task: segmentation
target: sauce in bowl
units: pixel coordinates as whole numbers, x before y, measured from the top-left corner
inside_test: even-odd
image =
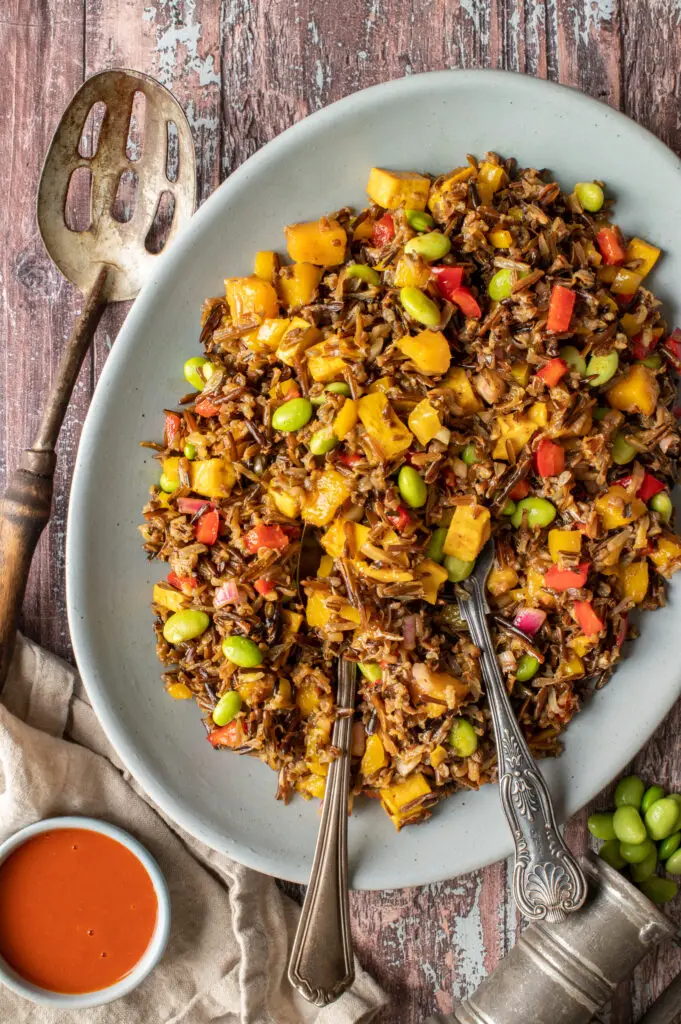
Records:
[[[151,877],[139,859],[126,846],[104,834],[84,828],[60,828],[31,836],[0,864],[0,954],[19,975],[36,986],[58,993],[88,993],[106,988],[126,977],[136,967],[150,943],[157,921],[158,901]]]

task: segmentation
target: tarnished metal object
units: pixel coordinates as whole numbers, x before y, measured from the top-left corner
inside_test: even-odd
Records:
[[[483,674],[494,727],[498,763],[500,793],[503,809],[512,831],[515,845],[515,862],[513,876],[514,899],[522,913],[532,920],[561,921],[570,913],[580,908],[586,896],[586,884],[583,874],[558,830],[548,789],[529,749],[511,706],[495,653],[487,621],[486,581],[494,561],[494,540],[490,539],[478,557],[474,572],[457,590],[460,612],[468,624],[473,641],[480,648]]]

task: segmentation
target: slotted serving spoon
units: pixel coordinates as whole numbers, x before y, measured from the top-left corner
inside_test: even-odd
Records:
[[[180,105],[168,90],[149,76],[130,70],[110,70],[92,76],[78,90],[57,127],[42,170],[37,203],[38,226],[48,253],[65,277],[84,293],[84,307],[65,348],[34,444],[21,457],[19,465],[9,481],[0,508],[0,689],[5,681],[14,648],[16,630],[33,553],[50,513],[58,436],[80,368],[107,302],[134,299],[159,257],[145,246],[162,194],[169,193],[175,203],[164,249],[191,217],[195,207],[196,173],[191,130]],[[67,226],[65,214],[71,174],[82,166],[91,172],[90,225],[85,231],[74,231]],[[133,170],[139,178],[134,211],[125,223],[114,218],[113,207],[122,173]],[[140,159],[132,160],[125,154],[136,92],[145,98],[144,135]],[[90,112],[97,102],[106,105],[95,154],[89,158],[79,155],[79,143]]]

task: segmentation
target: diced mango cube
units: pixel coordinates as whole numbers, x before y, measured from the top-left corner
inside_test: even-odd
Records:
[[[394,284],[395,288],[410,287],[424,288],[428,283],[430,276],[430,269],[428,265],[421,261],[409,257],[405,255],[399,259],[395,267]]]
[[[636,363],[628,369],[620,379],[607,393],[607,400],[611,407],[624,412],[635,413],[640,413],[646,416],[652,416],[655,411],[659,395],[659,386],[655,376],[651,369],[641,363]]]
[[[337,221],[323,217],[318,220],[289,225],[285,227],[288,254],[296,263],[308,263],[323,267],[334,267],[344,262],[347,237],[345,230]]]
[[[165,458],[162,463],[162,472],[168,479],[171,482],[179,484],[179,465],[180,457],[172,456],[171,457]]]
[[[576,678],[584,675],[585,669],[584,663],[581,658],[576,653],[561,662],[559,668],[559,675],[563,678]]]
[[[480,166],[478,170],[477,181],[477,189],[481,202],[485,205],[489,205],[492,201],[493,196],[502,186],[506,180],[506,174],[504,170],[501,166],[485,161]]]
[[[241,339],[248,348],[254,352],[275,351],[291,323],[290,319],[286,318],[265,319],[260,326],[242,335]]]
[[[640,499],[633,497],[621,485],[612,485],[606,493],[598,497],[595,502],[595,507],[601,518],[605,530],[617,529],[633,522],[642,516],[646,511],[646,505]]]
[[[443,545],[445,554],[454,556],[464,561],[474,561],[491,535],[491,519],[489,510],[480,504],[474,503],[466,505],[458,505],[455,510]]]
[[[375,224],[374,219],[370,216],[368,216],[358,224],[355,222],[353,229],[353,239],[356,241],[367,241],[371,238]]]
[[[358,574],[384,583],[389,583],[410,582],[414,580],[414,575],[409,571],[396,568],[380,568],[360,559],[354,561],[354,567]]]
[[[293,317],[281,338],[276,351],[277,358],[289,366],[294,367],[298,358],[309,348],[315,344],[321,337],[321,332],[302,317]]]
[[[193,698],[193,691],[184,683],[179,682],[171,684],[167,687],[167,692],[174,700],[185,700]]]
[[[312,489],[306,498],[302,510],[302,518],[312,525],[321,527],[330,523],[339,508],[350,495],[351,491],[350,485],[344,476],[334,469],[330,468],[322,471],[314,480]]]
[[[446,211],[443,206],[443,202],[454,187],[469,179],[476,174],[475,167],[469,166],[458,168],[451,174],[447,176],[434,187],[430,191],[428,202],[428,207],[439,219],[444,219]]]
[[[654,246],[640,238],[634,237],[630,241],[627,247],[627,261],[639,260],[640,262],[637,268],[637,272],[641,277],[645,277],[652,269],[660,255],[661,251],[658,247]]]
[[[413,361],[419,371],[425,374],[431,374],[438,375],[446,373],[449,368],[451,360],[451,353],[448,341],[442,332],[426,329],[414,337],[406,335],[397,341],[397,346],[407,357]]]
[[[310,627],[325,627],[331,619],[339,616],[360,625],[360,613],[349,603],[343,605],[338,612],[331,612],[326,605],[323,595],[318,591],[313,591],[306,603],[306,621]]]
[[[513,452],[517,456],[525,445],[537,430],[537,424],[527,416],[520,414],[497,415],[496,420],[499,429],[500,435],[496,441],[492,454],[494,459],[505,461],[509,459],[507,444],[511,444]]]
[[[681,542],[678,537],[671,535],[663,535],[657,542],[654,550],[649,556],[659,573],[667,578],[671,578],[674,572],[681,568]]]
[[[497,597],[502,595],[518,585],[518,575],[515,569],[509,566],[503,567],[494,565],[488,576],[487,583],[487,588],[493,596]]]
[[[528,408],[527,415],[530,420],[538,426],[545,427],[548,423],[548,405],[544,402],[535,402]]]
[[[511,365],[511,374],[515,380],[521,387],[525,388],[529,382],[530,372],[530,367],[528,363],[524,362],[516,362]]]
[[[421,401],[417,404],[408,417],[409,428],[423,446],[427,445],[438,433],[443,427],[437,411],[427,397]]]
[[[274,283],[279,267],[279,257],[274,251],[260,251],[256,253],[254,264],[254,274],[260,279]]]
[[[285,608],[281,613],[283,628],[283,635],[290,637],[299,632],[301,626],[303,621],[303,615]]]
[[[225,457],[218,457],[205,460],[190,461],[189,468],[190,486],[193,491],[202,496],[209,498],[215,498],[227,496],[233,487],[236,479],[236,475],[231,462]]]
[[[263,319],[276,318],[279,312],[279,304],[276,290],[271,283],[253,275],[249,277],[225,278],[225,294],[232,318],[237,324],[252,315],[257,315]]]
[[[320,540],[321,545],[328,554],[334,558],[339,558],[343,556],[346,538],[348,532],[352,534],[356,550],[359,551],[368,538],[370,531],[368,527],[360,523],[356,523],[344,517],[338,517],[333,521]]]
[[[431,751],[430,758],[430,763],[432,767],[437,768],[447,759],[447,751],[442,745],[438,745]]]
[[[577,531],[554,529],[550,529],[548,536],[548,545],[551,556],[554,562],[559,562],[561,553],[579,554],[581,550],[582,536],[581,531]]]
[[[640,604],[644,600],[647,593],[649,581],[649,570],[647,561],[636,561],[618,568],[618,575],[625,597],[636,604]]]
[[[357,423],[359,418],[358,405],[358,401],[350,398],[346,398],[343,405],[334,419],[332,427],[334,433],[339,440],[344,440]]]
[[[446,377],[443,383],[443,387],[449,387],[454,393],[457,405],[459,405],[463,411],[464,415],[469,415],[477,412],[482,409],[482,404],[475,392],[466,371],[461,367],[452,367]]]
[[[584,657],[595,643],[597,643],[597,638],[585,635],[578,635],[570,639],[569,643],[577,656]]]
[[[289,518],[294,519],[297,517],[300,510],[300,498],[296,495],[292,493],[281,483],[275,482],[270,485],[268,489],[269,494],[277,508],[281,513]]]
[[[279,292],[285,305],[292,311],[313,301],[323,273],[323,268],[307,262],[303,262],[283,267],[279,273],[278,282]]]
[[[332,573],[334,565],[334,560],[330,554],[323,554],[321,557],[317,573],[318,578],[328,578]]]
[[[308,369],[313,380],[324,383],[342,379],[345,371],[348,367],[348,362],[339,356],[329,354],[330,347],[327,341],[315,345],[306,350],[305,356]]]
[[[431,559],[425,559],[418,564],[418,571],[423,573],[421,580],[424,590],[424,600],[431,604],[436,604],[438,595],[439,588],[445,583],[448,577],[447,570]]]
[[[408,209],[419,210],[424,210],[430,189],[430,179],[423,175],[409,171],[394,171],[373,167],[370,172],[366,190],[371,200],[377,205],[386,209],[395,209],[403,205]]]
[[[507,230],[495,230],[489,234],[489,242],[496,248],[509,248],[512,244],[513,239],[511,233]]]
[[[315,774],[311,774],[305,778],[299,779],[296,783],[296,790],[307,800],[314,798],[323,799],[325,794],[326,784],[326,778]]]
[[[381,392],[376,392],[360,397],[358,405],[358,412],[361,422],[374,443],[380,450],[384,459],[388,460],[393,458],[409,448],[412,442],[412,433],[398,418],[385,395]]]
[[[398,829],[409,819],[409,805],[430,793],[431,789],[423,774],[419,772],[414,772],[403,781],[380,790],[381,799],[386,811],[392,819]],[[403,811],[407,807],[407,812]]]
[[[187,598],[180,590],[161,583],[156,583],[153,588],[152,602],[173,612],[177,612],[185,607],[187,603]]]
[[[370,393],[380,392],[387,393],[393,385],[394,381],[393,377],[386,376],[378,379],[370,384],[368,391]]]
[[[365,749],[361,762],[360,769],[364,776],[370,776],[387,765],[387,758],[384,746],[378,734],[375,733],[367,737]]]

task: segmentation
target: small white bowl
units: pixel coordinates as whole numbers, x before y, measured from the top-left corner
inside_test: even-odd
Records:
[[[95,1007],[112,1001],[128,994],[146,978],[162,957],[169,936],[170,920],[170,901],[166,882],[155,860],[141,844],[124,830],[94,818],[74,816],[64,816],[42,820],[20,830],[0,845],[0,866],[18,848],[35,835],[66,828],[77,828],[97,832],[121,843],[141,862],[151,879],[157,899],[158,909],[156,923],[149,945],[140,960],[128,975],[115,984],[105,988],[81,994],[63,994],[36,986],[22,977],[0,956],[0,981],[21,996],[38,1004],[63,1009],[81,1009]]]

